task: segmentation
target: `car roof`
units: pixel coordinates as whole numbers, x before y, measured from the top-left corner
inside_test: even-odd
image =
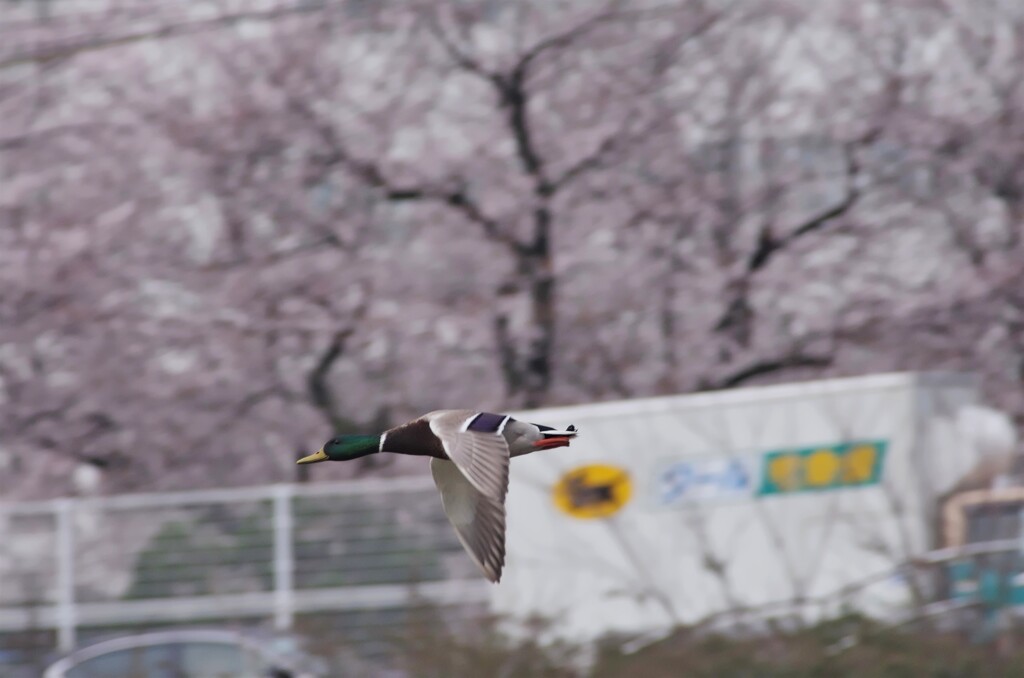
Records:
[[[72,668],[79,663],[109,653],[127,649],[173,643],[204,643],[235,644],[257,652],[262,656],[267,656],[261,645],[241,632],[219,629],[178,629],[146,632],[105,640],[77,649],[53,664],[45,672],[42,678],[62,678],[64,672]]]

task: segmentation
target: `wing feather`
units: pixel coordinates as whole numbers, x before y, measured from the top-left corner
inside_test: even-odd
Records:
[[[479,492],[453,462],[432,458],[430,465],[434,481],[440,493],[445,512],[463,546],[484,573],[488,580],[498,583],[502,573],[505,557],[505,512],[504,503]]]
[[[479,492],[503,504],[507,493],[510,455],[508,444],[504,436],[496,431],[476,430],[468,428],[468,424],[479,414],[468,410],[455,410],[427,414],[431,428],[441,441],[449,458]]]

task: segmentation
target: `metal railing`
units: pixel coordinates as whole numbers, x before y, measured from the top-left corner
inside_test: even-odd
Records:
[[[58,650],[74,648],[80,628],[264,618],[281,630],[290,630],[297,614],[399,608],[408,605],[413,598],[444,604],[482,603],[488,591],[445,518],[433,483],[427,476],[303,485],[282,485],[177,493],[145,494],[0,505],[0,632],[55,630]]]

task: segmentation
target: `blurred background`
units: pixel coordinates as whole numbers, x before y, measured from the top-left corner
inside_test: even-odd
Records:
[[[1022,528],[1018,433],[1024,416],[1024,5],[1013,0],[742,1],[440,0],[0,0],[0,675],[35,676],[75,648],[153,630],[231,635],[155,640],[183,675],[325,675],[936,675],[1022,675],[1014,643]],[[582,426],[574,446],[512,466],[508,582],[486,586],[451,531],[421,459],[370,457],[348,464],[294,465],[334,433],[379,432],[437,407],[536,412],[538,422]],[[566,618],[580,601],[544,607],[550,543],[571,541],[627,578],[599,573],[588,596],[608,603],[586,629]],[[109,665],[51,676],[163,675],[121,646]],[[857,604],[861,579],[889,581],[885,613]],[[580,516],[570,488],[605,483],[604,506]],[[821,552],[844,553],[850,571],[791,568]],[[631,485],[620,495],[599,464],[627,472]],[[759,526],[758,538],[737,537],[716,520]],[[856,513],[857,539],[834,527]],[[232,646],[257,667],[238,674]],[[697,605],[694,589],[720,592]]]

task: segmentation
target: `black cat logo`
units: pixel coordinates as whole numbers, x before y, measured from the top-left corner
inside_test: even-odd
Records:
[[[581,475],[576,475],[566,479],[566,486],[571,504],[578,509],[614,501],[614,485],[610,482],[588,485],[586,477]]]
[[[555,503],[562,511],[575,518],[587,519],[607,517],[619,511],[630,499],[632,490],[629,474],[624,469],[614,466],[602,464],[592,464],[574,469],[563,475],[559,482],[553,487],[553,498]]]

